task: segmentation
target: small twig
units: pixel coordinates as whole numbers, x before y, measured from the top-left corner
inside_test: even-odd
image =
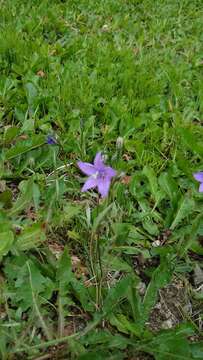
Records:
[[[202,284],[197,288],[194,290],[197,291],[197,292],[203,289],[203,284]]]
[[[48,177],[52,175],[56,172],[67,168],[71,166],[72,165],[74,164],[72,163],[68,163],[70,164],[66,164],[61,166],[57,168],[53,171],[46,176]]]

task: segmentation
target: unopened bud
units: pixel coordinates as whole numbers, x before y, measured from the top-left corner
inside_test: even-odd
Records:
[[[108,32],[109,30],[109,26],[106,24],[105,23],[102,27],[102,31],[104,32]]]
[[[123,138],[122,137],[118,137],[116,143],[117,150],[118,149],[122,149],[123,145]]]

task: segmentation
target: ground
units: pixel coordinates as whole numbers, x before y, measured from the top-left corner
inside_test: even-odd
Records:
[[[96,359],[161,360],[170,359],[199,360],[203,358],[203,305],[203,247],[203,196],[193,174],[203,171],[203,90],[202,1],[145,0],[141,1],[113,0],[94,1],[82,0],[48,1],[0,0],[0,250],[0,359]],[[96,189],[81,193],[86,177],[79,169],[77,161],[92,163],[97,152],[102,152],[105,163],[116,170],[107,198],[102,199]]]

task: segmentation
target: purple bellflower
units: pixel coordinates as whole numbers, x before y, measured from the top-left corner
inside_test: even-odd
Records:
[[[100,193],[102,198],[106,197],[108,194],[110,186],[111,180],[116,174],[116,171],[109,166],[105,165],[102,158],[102,154],[100,152],[96,154],[93,164],[88,163],[79,161],[77,164],[80,169],[84,174],[88,176],[88,178],[85,183],[81,190],[83,192],[97,187],[99,192]]]
[[[199,192],[203,192],[203,172],[196,172],[198,173],[194,173],[193,176],[199,183],[200,181]]]

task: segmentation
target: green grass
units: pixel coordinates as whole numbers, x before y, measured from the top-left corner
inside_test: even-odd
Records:
[[[202,32],[203,10],[202,1],[144,0],[94,0],[38,1],[0,0],[0,250],[1,264],[0,283],[0,359],[40,359],[44,355],[51,359],[131,359],[140,356],[156,360],[175,359],[202,359],[203,349],[201,320],[203,316],[201,281],[197,281],[197,271],[202,278],[203,195],[198,192],[198,184],[193,177],[193,172],[203,170],[203,59]],[[109,198],[100,202],[96,192],[80,193],[84,179],[76,165],[77,160],[92,162],[97,151],[102,151],[109,163],[119,174],[112,184]],[[192,308],[192,313],[181,308],[179,320],[169,329],[153,329],[152,311],[160,296],[160,291],[176,281],[182,284],[186,296]],[[57,145],[46,145],[46,136],[52,134],[57,140]],[[144,297],[139,290],[143,284],[146,288]]]

